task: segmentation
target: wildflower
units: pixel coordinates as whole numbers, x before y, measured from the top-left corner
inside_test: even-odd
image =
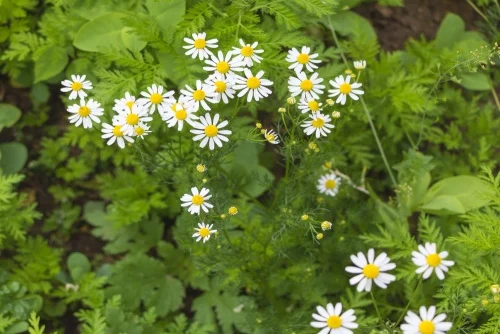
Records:
[[[142,139],[144,139],[144,136],[149,135],[147,134],[151,133],[150,126],[147,125],[143,123],[139,123],[138,126],[135,127],[133,135]]]
[[[132,143],[134,142],[134,139],[129,136],[124,134],[122,130],[122,126],[120,125],[113,125],[115,126],[105,123],[103,123],[102,130],[101,130],[103,134],[102,138],[106,139],[109,138],[108,142],[107,140],[107,145],[109,146],[116,142],[117,143],[119,147],[123,149],[125,146],[125,141]]]
[[[306,113],[310,111],[314,113],[322,110],[322,103],[319,102],[315,99],[308,99],[302,98],[304,99],[301,99],[298,106],[299,110],[301,110],[302,113]]]
[[[91,81],[85,80],[86,75],[71,75],[71,80],[65,80],[60,83],[64,86],[61,90],[63,92],[71,92],[69,96],[70,101],[79,97],[81,99],[85,98],[88,94],[83,90],[91,90],[93,89]]]
[[[202,164],[198,164],[196,167],[196,169],[199,173],[203,173],[207,170],[206,166]]]
[[[233,47],[233,52],[236,56],[236,60],[240,61],[248,67],[253,67],[253,61],[259,63],[263,58],[257,55],[265,51],[260,49],[258,51],[256,48],[259,42],[255,42],[252,44],[246,44],[241,38],[239,41],[241,48]]]
[[[216,230],[211,230],[213,226],[213,224],[206,224],[204,222],[198,223],[198,228],[194,228],[195,232],[191,237],[196,238],[196,242],[199,242],[202,238],[204,243],[210,239],[211,234],[215,233],[218,231]]]
[[[278,112],[281,113],[285,113],[286,111],[287,110],[283,107],[279,107],[281,108],[278,108]]]
[[[338,192],[339,187],[341,183],[341,179],[334,173],[330,173],[325,175],[321,176],[318,182],[317,188],[319,192],[334,197]]]
[[[193,33],[192,35],[192,39],[188,38],[184,38],[184,41],[189,44],[182,47],[187,50],[185,54],[190,55],[193,59],[197,57],[201,60],[208,59],[212,53],[208,48],[216,48],[219,46],[216,44],[219,40],[215,39],[206,40],[206,33],[197,33],[199,34]]]
[[[205,81],[206,84],[212,87],[215,92],[214,103],[218,103],[222,100],[225,104],[229,103],[229,99],[234,99],[235,90],[232,88],[236,80],[232,77],[228,77],[224,78],[217,75],[213,75],[208,77]]]
[[[355,61],[353,62],[354,68],[358,70],[362,70],[366,68],[366,61],[364,60],[358,60],[360,61]]]
[[[482,305],[485,306],[489,305],[489,301],[487,299],[483,299],[481,302]]]
[[[228,209],[228,213],[231,215],[234,215],[238,214],[238,211],[237,207],[231,206],[233,207],[231,207]]]
[[[194,107],[193,112],[199,111],[200,103],[204,110],[212,110],[207,103],[207,101],[211,103],[216,103],[215,99],[216,95],[214,87],[213,87],[201,82],[201,80],[197,80],[196,83],[196,91],[188,85],[186,85],[186,89],[181,89],[181,94],[185,95],[180,100],[189,104],[193,104]]]
[[[176,101],[173,97],[174,91],[166,91],[163,94],[164,86],[154,84],[150,87],[146,87],[148,92],[143,92],[139,93],[144,97],[138,99],[137,102],[143,105],[149,109],[149,113],[152,115],[157,108],[160,113],[168,109],[168,104],[174,103]]]
[[[67,111],[72,114],[69,118],[70,123],[75,123],[75,126],[79,127],[82,123],[84,128],[92,128],[92,121],[100,124],[100,120],[98,116],[102,116],[104,108],[100,108],[100,103],[90,98],[87,102],[82,98],[79,105],[78,103],[68,107]]]
[[[191,130],[191,133],[195,134],[192,141],[197,141],[202,139],[199,147],[204,148],[209,143],[209,149],[213,151],[215,144],[219,147],[222,147],[222,141],[228,142],[229,140],[226,136],[232,133],[230,130],[220,130],[228,124],[227,120],[217,124],[219,120],[219,114],[215,114],[212,123],[212,119],[209,113],[206,113],[205,116],[200,116],[200,122],[195,122],[191,125],[196,129]]]
[[[419,312],[420,316],[411,311],[408,312],[404,319],[406,323],[401,325],[401,329],[403,332],[403,334],[412,334],[416,333],[425,334],[443,334],[451,329],[453,323],[449,322],[442,322],[446,318],[446,314],[442,313],[436,316],[436,306],[431,306],[427,309],[423,306],[421,306]]]
[[[312,142],[311,141],[308,145],[309,149],[314,150],[316,150],[318,147],[316,143]]]
[[[494,284],[490,286],[490,287],[492,294],[500,294],[500,286],[498,284]]]
[[[304,131],[307,135],[311,135],[315,133],[316,138],[320,138],[322,136],[326,136],[332,131],[328,128],[332,128],[336,127],[332,124],[330,124],[331,120],[330,116],[321,114],[322,113],[318,112],[310,115],[311,120],[304,121],[301,126],[305,128]]]
[[[259,122],[257,123],[255,124],[257,125],[255,125],[257,129],[261,129],[262,128],[262,124]]]
[[[194,113],[194,104],[192,104],[179,102],[172,105],[169,111],[162,113],[162,119],[166,122],[168,127],[174,127],[177,123],[178,131],[180,131],[183,129],[184,122],[186,122],[192,126],[194,121],[199,118]]]
[[[323,233],[319,233],[316,235],[316,239],[319,240],[323,239],[324,236]]]
[[[188,212],[192,214],[200,214],[200,209],[201,209],[208,214],[209,209],[213,208],[213,205],[207,202],[212,196],[207,194],[211,191],[206,188],[202,188],[199,192],[197,187],[192,187],[191,190],[192,195],[188,194],[184,194],[180,200],[185,203],[180,204],[183,207],[189,206]]]
[[[330,230],[332,227],[332,223],[328,221],[325,221],[321,223],[321,227],[323,231]]]
[[[350,75],[352,74],[352,71],[350,69],[346,69],[344,73]]]
[[[232,71],[241,71],[244,69],[240,66],[243,66],[241,60],[237,60],[236,58],[231,60],[233,53],[229,52],[224,56],[223,51],[218,51],[217,57],[211,54],[210,59],[205,60],[205,64],[210,65],[202,68],[206,71],[212,71],[216,74],[221,78],[225,78],[229,76],[239,76]]]
[[[203,178],[202,180],[202,184],[203,182],[204,184],[208,182],[208,179],[207,178]]]
[[[357,275],[351,278],[349,282],[352,286],[357,284],[357,291],[359,292],[363,291],[369,292],[371,289],[373,281],[378,286],[385,289],[390,282],[395,281],[396,277],[384,272],[393,269],[397,266],[394,263],[390,263],[390,259],[386,253],[382,253],[375,258],[375,254],[374,249],[369,249],[367,259],[364,254],[360,252],[356,255],[349,256],[356,267],[350,266],[346,267],[346,271]]]
[[[310,72],[314,72],[314,70],[318,68],[317,64],[321,63],[321,60],[317,59],[319,54],[310,54],[310,48],[306,46],[303,46],[300,52],[295,48],[290,49],[286,58],[286,61],[292,63],[288,68],[294,70],[298,73],[302,72],[304,67]]]
[[[415,265],[419,267],[416,271],[417,275],[423,273],[423,279],[426,279],[430,277],[433,271],[435,271],[438,278],[442,281],[445,277],[444,272],[447,272],[449,267],[454,265],[454,261],[442,260],[448,256],[448,251],[437,253],[436,248],[436,243],[430,243],[426,242],[425,246],[421,245],[418,246],[419,252],[415,251],[412,252],[412,260]]]
[[[244,69],[244,73],[246,78],[241,77],[237,79],[236,86],[235,84],[234,89],[238,90],[242,90],[238,93],[238,97],[241,97],[248,93],[247,102],[251,102],[253,98],[257,101],[262,98],[266,97],[272,93],[270,89],[264,86],[269,86],[274,83],[270,81],[261,77],[264,75],[264,71],[259,71],[254,77],[249,69]]]
[[[119,111],[118,115],[116,119],[119,124],[123,125],[121,130],[128,136],[133,136],[135,128],[140,124],[138,123],[143,123],[151,121],[152,117],[149,116],[148,111],[144,106],[138,104],[134,104],[131,109],[124,109]]]
[[[336,103],[341,103],[343,106],[346,102],[346,98],[348,94],[353,100],[357,100],[360,98],[356,95],[361,95],[365,93],[359,89],[362,85],[361,83],[355,83],[351,84],[350,82],[351,76],[346,76],[345,80],[341,74],[340,76],[336,77],[335,81],[331,80],[329,81],[333,88],[333,89],[327,91],[331,94],[328,96],[333,97],[338,96]]]
[[[340,118],[341,115],[339,111],[333,111],[331,115],[332,115],[332,118]]]
[[[280,142],[278,138],[278,136],[274,130],[265,130],[265,132],[263,134],[265,138],[269,143],[274,144],[279,144]]]
[[[227,215],[225,214],[221,214],[220,217],[222,219],[226,219],[227,217]]]
[[[115,99],[115,104],[113,108],[116,112],[119,112],[125,110],[132,110],[133,107],[136,103],[136,97],[131,95],[129,92],[126,92],[124,98],[119,99]]]
[[[319,95],[322,94],[325,87],[324,85],[320,84],[323,80],[323,78],[319,78],[317,72],[313,73],[309,79],[308,79],[304,71],[299,73],[297,73],[297,77],[290,77],[288,81],[289,89],[292,96],[296,96],[300,94],[302,99],[304,98],[308,100],[313,99],[319,99]]]
[[[310,218],[309,217],[307,214],[305,214],[301,216],[301,220],[306,221]]]
[[[349,309],[342,314],[342,303],[337,303],[334,308],[333,303],[328,303],[326,308],[318,305],[316,309],[318,313],[311,314],[315,321],[311,322],[310,325],[315,328],[323,328],[318,334],[351,334],[353,333],[352,329],[358,328],[358,324],[353,321],[357,320],[353,309]]]
[[[296,103],[296,99],[292,96],[292,97],[287,98],[287,103],[290,105],[294,105]]]
[[[333,106],[335,102],[331,99],[327,99],[326,102],[329,106]]]
[[[330,161],[326,161],[323,165],[323,167],[325,167],[327,169],[331,169],[333,165],[332,164]]]

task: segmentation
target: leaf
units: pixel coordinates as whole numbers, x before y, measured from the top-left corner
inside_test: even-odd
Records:
[[[124,27],[121,31],[121,37],[123,41],[125,46],[130,50],[134,52],[138,52],[142,50],[146,46],[147,42],[143,41],[135,34],[133,29],[128,27]]]
[[[34,67],[35,83],[48,79],[62,72],[68,63],[69,59],[65,49],[59,46],[53,45],[46,45],[37,50],[33,55],[35,62]]]
[[[125,26],[125,20],[128,15],[121,13],[113,12],[109,12],[90,21],[83,25],[77,33],[73,45],[78,49],[91,52],[107,52],[113,49],[126,49],[126,45],[122,37],[122,31]]]
[[[0,131],[5,127],[10,127],[14,125],[19,119],[21,116],[21,112],[16,106],[9,104],[4,103],[0,103]]]
[[[367,41],[376,41],[377,37],[376,33],[369,21],[361,16],[351,11],[344,11],[342,12],[331,16],[332,24],[337,31],[343,35],[353,35],[359,38],[362,38]]]
[[[152,16],[159,26],[167,36],[173,36],[178,24],[181,22],[186,11],[186,0],[175,0],[167,2],[160,2],[153,0],[147,0],[146,6],[150,15]]]
[[[475,91],[489,91],[491,88],[491,84],[488,76],[484,73],[465,73],[458,76],[461,80],[460,85],[467,89]]]
[[[465,31],[465,24],[463,20],[457,15],[452,13],[448,13],[442,21],[437,33],[435,41],[436,45],[440,48],[447,48],[451,49],[455,43],[459,42],[462,38]]]
[[[87,257],[83,254],[78,252],[74,252],[68,257],[67,261],[67,265],[71,276],[74,282],[78,282],[86,273],[90,272],[91,268],[90,262]]]
[[[6,174],[13,174],[21,170],[24,166],[26,162],[28,157],[28,153],[27,149],[25,145],[21,143],[7,143],[3,144],[0,144],[0,149],[2,158],[0,161],[0,169]]]

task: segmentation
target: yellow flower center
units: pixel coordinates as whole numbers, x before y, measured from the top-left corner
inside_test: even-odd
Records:
[[[352,89],[351,85],[347,83],[343,83],[345,84],[340,85],[339,89],[341,93],[346,94],[350,93]]]
[[[300,87],[303,91],[310,91],[312,89],[313,85],[312,81],[306,79],[301,82]]]
[[[114,126],[113,131],[113,135],[116,137],[121,137],[123,136],[123,132],[121,130],[121,126],[117,125],[119,126]]]
[[[203,204],[204,200],[203,196],[202,196],[198,194],[199,195],[194,195],[192,198],[192,202],[193,204],[198,206],[202,204]]]
[[[227,87],[225,82],[223,81],[217,81],[215,82],[214,83],[215,87],[215,91],[218,93],[220,93],[225,92],[225,91]]]
[[[439,255],[435,253],[427,256],[426,260],[429,266],[435,267],[437,266],[441,263],[441,259]]]
[[[376,278],[379,274],[379,269],[376,265],[372,264],[367,264],[363,269],[363,274],[368,278],[372,279]]]
[[[324,123],[324,120],[321,118],[317,118],[312,121],[312,126],[316,128],[320,128],[323,127]]]
[[[132,110],[134,103],[134,101],[129,101],[125,103],[126,106],[131,110]]]
[[[177,106],[181,107],[182,109],[183,107],[181,103],[175,103],[171,106],[171,110],[175,113],[177,110]]]
[[[81,117],[85,117],[89,116],[91,112],[90,108],[89,108],[86,106],[81,106],[78,111],[78,113]]]
[[[331,179],[328,179],[325,183],[325,187],[328,189],[334,189],[336,186],[336,181]]]
[[[260,79],[256,77],[252,77],[247,79],[247,87],[251,89],[255,89],[259,87],[260,85]]]
[[[194,42],[194,47],[197,49],[201,49],[205,48],[206,45],[206,41],[203,39],[196,39]]]
[[[139,121],[139,118],[137,114],[129,114],[126,119],[126,123],[130,125],[137,125]]]
[[[208,228],[202,227],[204,228],[200,228],[199,233],[200,236],[204,238],[210,235],[210,230]]]
[[[72,90],[77,91],[81,90],[83,86],[82,83],[78,82],[73,82],[71,85]]]
[[[220,61],[216,66],[217,71],[224,74],[228,72],[230,68],[230,65],[225,61]]]
[[[158,93],[152,93],[150,97],[150,101],[154,104],[158,104],[162,102],[163,98],[161,97],[163,96]]]
[[[299,56],[298,54],[297,61],[301,64],[306,64],[309,60],[309,55],[305,54],[300,54]]]
[[[337,328],[341,327],[342,323],[342,319],[338,316],[330,316],[327,320],[327,324],[329,328]]]
[[[275,136],[273,134],[269,133],[265,135],[265,137],[267,141],[271,142],[275,140]]]
[[[141,127],[137,127],[135,130],[136,135],[139,136],[143,135],[145,133],[145,129]]]
[[[246,57],[248,57],[252,56],[254,52],[251,46],[243,46],[241,50],[241,54]]]
[[[184,109],[180,109],[175,112],[175,116],[177,120],[185,120],[187,117],[187,113]]]
[[[433,334],[435,329],[435,326],[432,321],[424,320],[426,321],[422,321],[419,326],[419,330],[421,334]]]
[[[204,99],[206,95],[204,91],[202,90],[197,90],[193,92],[193,96],[194,100],[199,101],[203,100]]]
[[[231,215],[236,215],[238,213],[238,209],[235,207],[231,207],[228,209],[228,213]]]
[[[216,136],[218,132],[218,128],[214,125],[208,125],[205,129],[204,131],[205,133],[208,137],[212,137]]]
[[[308,102],[308,106],[311,111],[315,111],[314,112],[319,110],[319,103],[317,101],[313,100],[312,100]]]

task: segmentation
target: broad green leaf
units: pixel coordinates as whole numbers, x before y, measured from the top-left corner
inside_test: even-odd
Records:
[[[68,63],[69,59],[65,49],[59,46],[53,45],[44,46],[35,52],[33,56],[35,63],[34,67],[35,83],[48,79],[62,72]]]
[[[92,52],[106,52],[113,48],[120,49],[125,49],[126,47],[122,37],[122,30],[125,26],[126,14],[114,12],[110,12],[101,16],[97,17],[83,25],[77,33],[73,43],[75,47],[81,50]]]
[[[28,322],[24,321],[20,322],[18,322],[13,325],[10,326],[6,329],[5,330],[4,334],[12,334],[25,333],[27,332],[29,327]]]
[[[351,11],[344,11],[337,14],[331,16],[332,24],[335,29],[336,30],[343,35],[352,35],[363,39],[368,41],[377,40],[377,36],[375,31],[369,21],[358,14]]]
[[[14,125],[19,119],[21,116],[21,112],[16,106],[9,104],[4,103],[0,103],[0,131],[5,127],[10,127]]]
[[[461,80],[460,85],[467,89],[475,91],[489,91],[491,88],[489,77],[485,73],[481,73],[477,72],[478,73],[465,73],[459,76]]]
[[[0,169],[6,174],[13,174],[21,170],[24,166],[26,162],[28,157],[28,153],[27,149],[25,145],[20,143],[7,143],[3,144],[0,144],[0,149],[2,157],[0,161]]]
[[[445,17],[441,23],[437,33],[435,41],[437,46],[440,48],[447,48],[451,49],[455,43],[459,42],[462,38],[465,31],[465,25],[463,20],[457,15],[452,13],[448,13]]]
[[[67,261],[67,265],[71,276],[74,282],[78,282],[86,273],[90,272],[91,268],[90,262],[87,257],[83,254],[78,252],[74,252],[68,257]]]
[[[121,37],[123,41],[125,46],[130,50],[136,52],[140,51],[145,47],[147,43],[143,41],[135,34],[133,29],[128,27],[124,27],[121,31]]]
[[[159,26],[167,36],[172,36],[176,29],[178,23],[182,20],[186,10],[186,0],[176,0],[165,2],[161,2],[153,0],[147,0],[146,6],[150,15],[152,16]]]

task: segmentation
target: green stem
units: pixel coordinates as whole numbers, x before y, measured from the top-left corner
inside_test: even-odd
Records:
[[[491,91],[493,95],[495,102],[496,105],[499,110],[500,110],[500,102],[494,86],[493,85],[492,83]]]
[[[422,281],[422,277],[420,277],[416,286],[413,292],[411,297],[398,320],[397,320],[395,328],[396,327],[400,324],[400,323],[404,317],[410,306]]]
[[[383,319],[380,313],[375,299],[372,291],[370,290],[371,299],[372,299],[377,314],[382,323],[384,323]]]
[[[231,246],[232,248],[233,244],[229,236],[225,227],[222,228],[223,232],[223,233],[228,242]]]
[[[495,27],[484,13],[470,0],[466,0],[473,9],[487,22],[494,31],[496,31],[496,27]],[[498,7],[498,2],[497,5]]]
[[[332,33],[332,35],[334,39],[336,46],[339,47],[340,45],[336,34],[332,24],[330,16],[328,16],[328,19],[329,27]],[[343,52],[341,52],[341,56],[347,68],[349,68],[347,59],[346,58]]]
[[[179,158],[183,157],[182,156],[182,152],[181,137],[181,131],[178,131],[178,135],[179,149]]]
[[[217,8],[211,3],[209,2],[208,4],[210,8],[211,8],[217,13],[223,17],[227,17],[229,15],[226,13],[224,13]]]

